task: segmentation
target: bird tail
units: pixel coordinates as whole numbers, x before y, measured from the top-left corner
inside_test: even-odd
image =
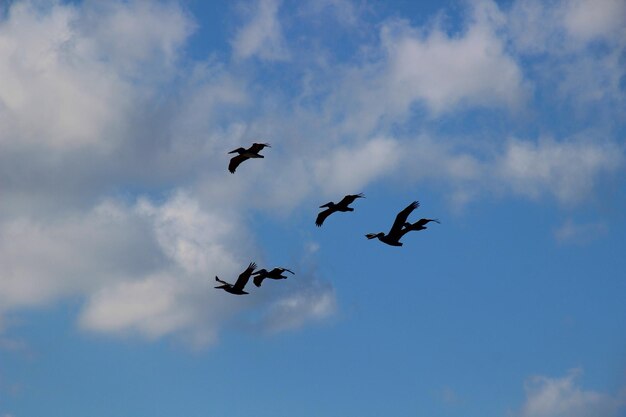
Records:
[[[216,276],[215,275],[215,280],[220,283],[223,284],[227,285],[225,284],[227,284],[225,281],[221,280]]]

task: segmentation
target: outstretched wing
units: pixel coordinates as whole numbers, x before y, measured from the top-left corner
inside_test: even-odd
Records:
[[[329,208],[325,210],[324,210],[318,214],[318,215],[315,222],[316,226],[321,227],[323,223],[328,216],[334,212],[334,210],[332,210]]]
[[[265,143],[253,143],[253,144],[248,150],[248,151],[253,153],[257,153],[263,149],[265,147],[271,147],[269,144]]]
[[[358,198],[364,198],[364,195],[361,193],[354,195],[347,195],[337,204],[340,205],[347,206],[353,202]]]
[[[398,213],[394,222],[388,234],[388,235],[392,235],[400,233],[408,217],[413,210],[420,206],[418,201],[414,201],[404,209]]]
[[[215,280],[218,282],[225,285],[231,285],[226,282],[220,279],[219,279],[216,275]]]
[[[253,282],[255,286],[260,287],[262,283],[266,276],[264,275],[257,275],[253,278]]]
[[[292,271],[286,268],[281,267],[277,267],[275,268],[274,268],[267,274],[271,277],[281,276],[283,272],[290,272],[290,273],[295,275],[296,274]]]
[[[425,218],[418,220],[414,225],[418,227],[421,227],[425,225],[430,222],[440,223],[441,222],[437,219],[430,219]]]
[[[239,290],[243,290],[256,266],[255,262],[251,262],[245,271],[240,274],[236,282],[233,286],[234,289]]]
[[[241,163],[247,159],[249,158],[243,155],[237,155],[231,159],[229,164],[228,169],[231,173],[235,173],[236,169]]]

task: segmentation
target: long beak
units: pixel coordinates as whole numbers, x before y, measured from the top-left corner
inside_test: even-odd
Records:
[[[235,150],[228,152],[228,154],[236,153],[237,151],[238,150]]]

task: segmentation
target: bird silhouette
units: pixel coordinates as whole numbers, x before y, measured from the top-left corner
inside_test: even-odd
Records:
[[[256,264],[253,262],[249,264],[247,269],[240,274],[237,280],[234,285],[221,280],[216,276],[215,280],[224,285],[216,286],[215,288],[224,290],[232,294],[239,295],[244,295],[249,293],[244,291],[244,287],[248,282],[250,278],[252,273],[256,267]]]
[[[260,287],[264,279],[268,278],[277,280],[281,279],[285,279],[288,277],[281,274],[286,271],[291,273],[295,275],[295,273],[287,268],[277,267],[268,272],[266,269],[261,269],[253,273],[252,275],[255,275],[253,279],[253,283],[258,287]]]
[[[228,168],[230,172],[234,174],[238,166],[243,162],[248,159],[253,158],[264,158],[264,156],[258,153],[265,147],[272,147],[266,143],[253,143],[251,147],[247,149],[240,147],[232,151],[228,152],[230,154],[234,153],[238,153],[238,155],[231,158]]]
[[[426,225],[430,222],[434,222],[440,224],[440,222],[438,219],[434,219],[422,218],[414,223],[406,222],[403,229],[403,234],[405,234],[411,231],[418,231],[422,230],[427,229]]]
[[[352,203],[358,198],[365,198],[363,194],[360,193],[355,195],[346,195],[340,202],[336,204],[332,202],[327,203],[319,207],[322,208],[327,207],[327,209],[320,212],[317,217],[315,222],[316,226],[321,227],[326,218],[330,215],[335,212],[347,212],[355,210],[348,205]]]
[[[397,214],[396,218],[391,228],[387,234],[382,232],[376,233],[369,233],[365,235],[368,239],[378,238],[382,242],[392,246],[400,246],[404,245],[399,240],[408,232],[403,229],[407,223],[407,219],[411,212],[419,206],[419,201],[414,201]]]

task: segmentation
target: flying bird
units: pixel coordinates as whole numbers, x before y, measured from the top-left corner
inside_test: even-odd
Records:
[[[319,207],[322,208],[328,208],[320,212],[317,217],[315,222],[316,226],[321,227],[326,218],[330,215],[335,212],[345,212],[354,211],[354,209],[348,206],[352,203],[358,198],[365,198],[363,194],[361,193],[354,195],[346,195],[340,202],[336,204],[332,202],[327,203]]]
[[[398,213],[394,222],[391,228],[387,234],[382,232],[376,233],[369,233],[365,235],[368,239],[378,238],[382,242],[392,246],[400,246],[404,245],[399,240],[408,232],[403,229],[407,223],[407,219],[411,212],[419,206],[419,202],[415,201]]]
[[[228,169],[231,173],[235,173],[237,167],[243,162],[248,159],[253,158],[264,158],[264,156],[258,153],[265,147],[272,147],[266,143],[253,143],[251,147],[247,149],[241,147],[227,153],[231,154],[236,152],[238,155],[231,158]]]
[[[405,234],[411,231],[418,231],[422,230],[427,229],[426,225],[430,222],[434,222],[440,224],[440,222],[438,219],[434,219],[422,218],[414,223],[406,222],[403,229],[403,234]]]
[[[287,268],[277,267],[268,272],[266,269],[261,269],[253,273],[254,277],[253,282],[257,287],[261,286],[263,280],[267,278],[277,280],[281,279],[285,279],[288,277],[281,274],[286,271],[291,273],[295,275],[295,273]]]
[[[235,284],[231,284],[219,279],[216,275],[215,280],[224,285],[216,286],[215,288],[224,290],[232,294],[239,295],[249,294],[243,290],[245,286],[248,282],[253,272],[257,265],[253,262],[249,264],[247,269],[240,274]]]

